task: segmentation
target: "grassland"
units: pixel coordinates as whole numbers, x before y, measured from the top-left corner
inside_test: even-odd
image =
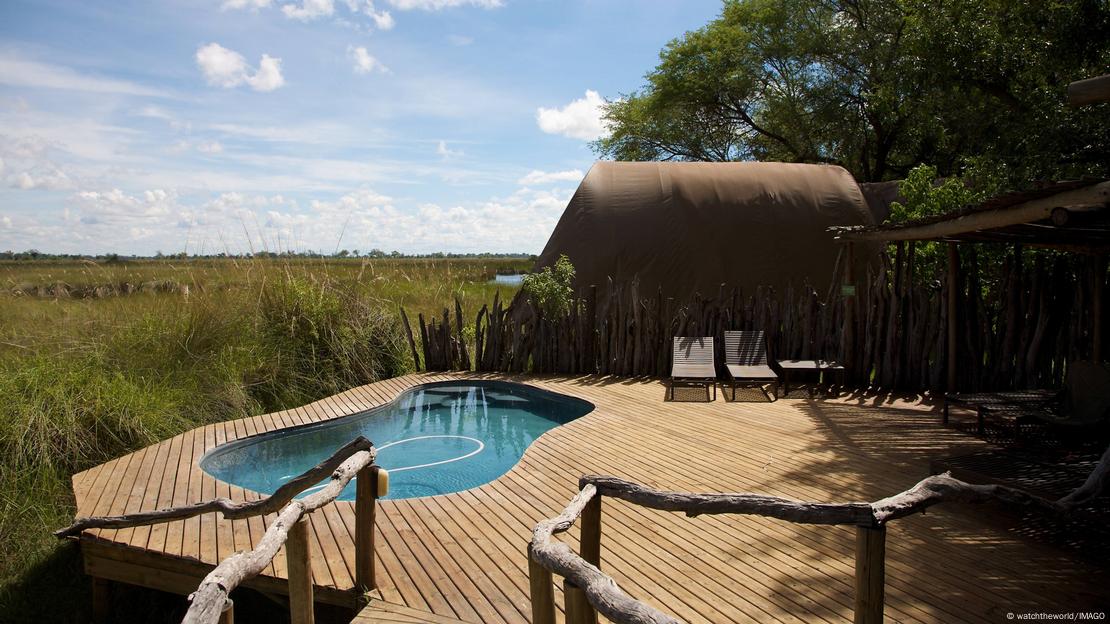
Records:
[[[401,305],[410,313],[437,313],[458,298],[466,310],[474,310],[500,290],[503,296],[513,294],[515,287],[489,283],[496,272],[527,269],[527,259],[198,259],[108,263],[44,261],[0,262],[0,621],[82,621],[88,593],[74,548],[56,544],[49,531],[67,523],[74,515],[68,478],[74,473],[197,425],[300,405],[354,385],[410,371],[412,360],[396,319]],[[153,619],[163,606],[138,606],[129,619]],[[86,296],[48,296],[45,292],[91,294]]]

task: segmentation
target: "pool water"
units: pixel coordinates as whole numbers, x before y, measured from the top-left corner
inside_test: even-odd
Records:
[[[435,383],[409,389],[391,403],[367,411],[321,423],[260,434],[213,448],[201,460],[200,467],[215,478],[260,493],[271,494],[285,482],[311,468],[359,435],[371,440],[378,450],[377,463],[390,472],[390,489],[386,498],[408,498],[443,494],[472,488],[496,479],[515,465],[531,443],[543,433],[593,411],[592,403],[519,384],[481,381]],[[341,493],[339,500],[354,500],[354,481]]]

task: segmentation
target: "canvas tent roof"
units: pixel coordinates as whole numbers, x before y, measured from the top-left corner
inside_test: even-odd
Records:
[[[713,297],[722,283],[752,293],[757,285],[769,285],[781,290],[789,283],[798,285],[807,280],[821,291],[829,285],[839,248],[826,228],[836,225],[873,225],[876,221],[854,178],[844,169],[836,166],[776,163],[602,162],[593,166],[574,194],[537,262],[537,269],[553,264],[562,253],[568,256],[577,269],[576,287],[604,286],[610,276],[617,282],[639,277],[641,294],[653,293],[660,287],[666,295],[680,299],[697,292]],[[860,263],[867,259],[867,249],[854,254]]]

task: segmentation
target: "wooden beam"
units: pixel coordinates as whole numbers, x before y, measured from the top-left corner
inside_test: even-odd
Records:
[[[879,624],[883,623],[885,572],[885,541],[886,531],[885,527],[875,527],[857,526],[855,574],[854,624]]]
[[[845,241],[865,241],[886,242],[904,240],[935,240],[963,234],[1050,219],[1054,210],[1061,207],[1082,207],[1086,209],[1102,209],[1110,200],[1110,182],[1104,182],[1003,208],[981,211],[937,222],[881,230],[863,231],[841,230],[835,238]]]
[[[1102,76],[1076,81],[1069,84],[1067,88],[1068,102],[1072,107],[1076,107],[1110,101],[1110,74]]]
[[[290,619],[292,624],[314,624],[314,604],[310,545],[308,537],[308,518],[302,518],[291,527],[286,544],[286,551],[289,591]]]
[[[587,600],[585,592],[568,580],[564,579],[563,585],[565,606],[565,618],[566,624],[597,624],[598,620],[597,613]]]
[[[377,588],[375,566],[375,532],[378,468],[372,464],[359,471],[356,480],[355,525],[355,560],[356,566],[355,583],[357,590],[364,593]]]
[[[92,610],[91,621],[95,624],[106,624],[109,620],[111,609],[112,583],[109,579],[94,576],[91,577],[92,587],[91,597],[92,603]]]
[[[602,513],[601,496],[595,496],[585,505],[580,519],[581,523],[580,554],[584,560],[600,569],[601,537],[601,519]]]
[[[947,300],[947,356],[946,363],[947,379],[946,390],[953,393],[956,389],[957,379],[957,344],[958,324],[956,320],[958,309],[957,301],[958,293],[958,283],[959,261],[957,243],[948,243]]]
[[[529,582],[533,624],[555,624],[555,608],[552,572],[540,565],[531,555],[531,546],[529,546],[528,555]]]
[[[1098,255],[1093,258],[1093,277],[1094,281],[1092,293],[1092,306],[1091,310],[1092,318],[1092,361],[1097,363],[1102,361],[1103,331],[1103,308],[1104,286],[1106,271],[1106,256]]]

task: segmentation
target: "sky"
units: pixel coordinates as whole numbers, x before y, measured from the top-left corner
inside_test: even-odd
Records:
[[[601,103],[638,89],[668,41],[707,23],[720,12],[720,0],[98,0],[77,2],[4,0],[0,5],[0,249],[86,254],[237,253],[256,251],[359,251],[539,253],[580,180],[597,157],[588,144],[606,131],[598,112]]]

